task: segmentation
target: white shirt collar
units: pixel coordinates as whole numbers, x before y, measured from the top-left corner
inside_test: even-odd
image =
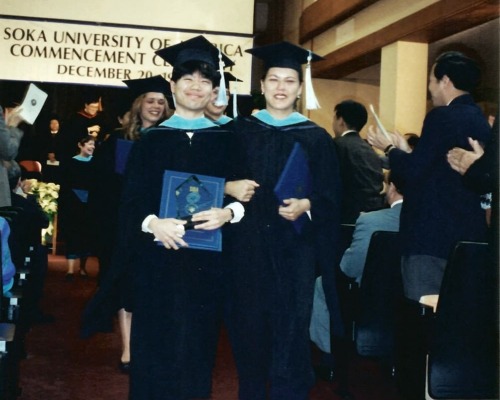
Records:
[[[342,137],[351,132],[353,132],[357,133],[357,131],[350,129],[351,130],[347,130],[342,133],[341,136]]]
[[[392,208],[396,205],[402,203],[403,201],[403,199],[400,199],[395,201],[389,206]]]

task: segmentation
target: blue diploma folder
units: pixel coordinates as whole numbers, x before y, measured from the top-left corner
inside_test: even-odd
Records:
[[[211,176],[167,170],[164,173],[159,218],[169,218],[188,219],[195,213],[209,209],[213,207],[222,208],[223,200],[225,179]],[[212,230],[205,230],[187,229],[183,238],[188,244],[190,249],[198,249],[214,251],[222,251],[222,234],[220,229]],[[163,245],[160,241],[158,245]]]
[[[74,193],[77,197],[81,203],[87,203],[88,201],[88,192],[87,190],[77,189],[72,189]]]
[[[308,162],[306,155],[300,144],[296,142],[281,174],[279,179],[274,188],[274,192],[281,204],[285,199],[294,198],[300,199],[308,197],[311,193],[312,189],[312,180]],[[292,223],[296,231],[300,233],[305,222],[309,219],[308,215],[305,213]]]
[[[117,139],[115,153],[115,172],[118,174],[123,175],[130,151],[134,142],[130,140],[121,139]]]

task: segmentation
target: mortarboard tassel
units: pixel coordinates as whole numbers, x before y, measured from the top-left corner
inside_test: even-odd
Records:
[[[238,80],[236,80],[234,84],[232,96],[233,98],[233,118],[235,118],[238,116],[237,97],[237,87],[236,87]]]
[[[226,87],[224,73],[224,67],[225,65],[223,60],[222,59],[222,55],[220,49],[219,52],[219,71],[221,76],[218,95],[216,101],[213,103],[217,106],[220,106],[227,105],[228,101],[226,91]]]
[[[312,54],[310,50],[307,58],[307,62],[305,74],[305,84],[306,110],[313,110],[321,108],[317,99],[315,95],[312,83],[311,70],[311,64]]]

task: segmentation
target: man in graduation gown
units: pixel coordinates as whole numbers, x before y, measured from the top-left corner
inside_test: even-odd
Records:
[[[216,69],[219,51],[203,37],[199,36],[182,43],[157,51],[159,55],[174,66],[171,85],[176,104],[175,114],[135,143],[131,151],[125,172],[121,211],[121,244],[133,252],[137,264],[132,269],[134,293],[134,314],[132,322],[131,345],[130,399],[178,400],[210,397],[211,376],[217,344],[224,289],[224,241],[223,252],[190,249],[184,239],[186,221],[178,218],[158,218],[165,170],[212,176],[229,180],[243,177],[238,172],[241,147],[232,133],[202,116],[218,80]],[[242,205],[233,203],[224,208],[214,208],[194,214],[192,218],[196,229],[214,230],[229,221],[236,222],[242,215]],[[232,62],[224,56],[226,64]]]

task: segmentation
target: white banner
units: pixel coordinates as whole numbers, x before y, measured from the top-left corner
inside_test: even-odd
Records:
[[[161,1],[99,0],[72,1],[66,0],[0,0],[0,14],[7,17],[16,16],[21,16],[26,19],[70,21],[78,23],[92,22],[102,24],[127,26],[156,27],[174,30],[178,30],[206,32],[224,32],[234,34],[253,34],[254,0],[165,0]]]
[[[0,44],[0,80],[13,80],[86,84],[112,86],[124,86],[122,80],[143,78],[158,75],[170,78],[172,67],[156,55],[155,51],[199,35],[194,33],[132,28],[20,20],[0,18],[1,39]],[[226,69],[244,82],[238,84],[238,93],[249,93],[251,74],[251,55],[244,51],[253,46],[253,39],[248,37],[206,34],[205,37],[224,52],[237,65]]]

